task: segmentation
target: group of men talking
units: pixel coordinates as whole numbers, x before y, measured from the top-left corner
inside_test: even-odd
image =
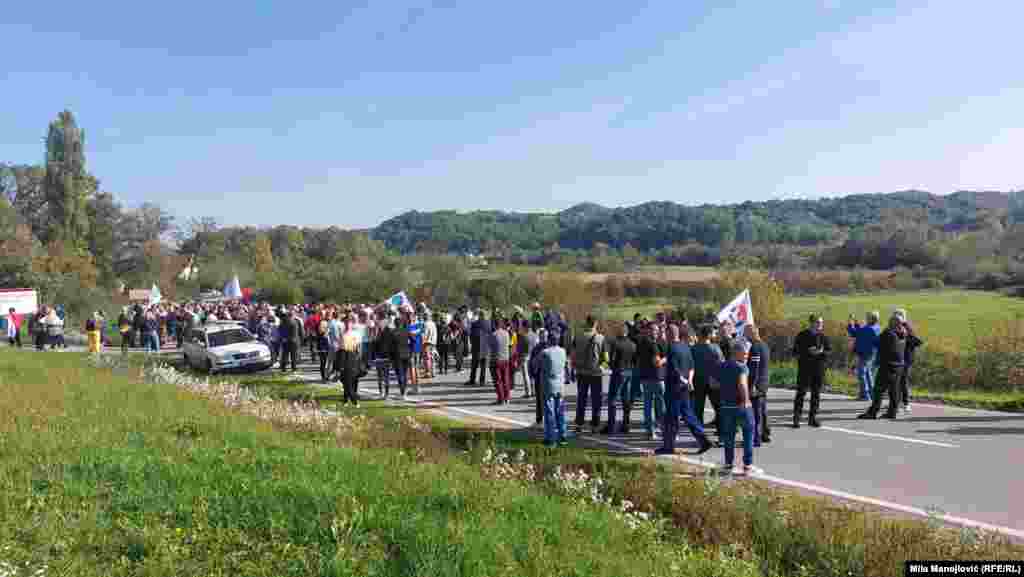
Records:
[[[587,317],[585,330],[571,339],[545,331],[543,327],[530,327],[530,332],[538,331],[536,350],[530,351],[530,372],[535,376],[538,393],[536,423],[544,428],[546,445],[565,443],[564,390],[566,375],[574,373],[577,384],[575,425],[578,432],[587,431],[587,410],[590,410],[589,432],[607,435],[630,432],[633,405],[642,401],[644,431],[651,440],[662,440],[657,454],[674,454],[679,433],[684,424],[696,441],[698,455],[720,445],[725,451],[725,470],[734,473],[735,435],[740,428],[743,439],[743,474],[754,474],[760,471],[753,464],[754,448],[771,440],[766,408],[770,349],[761,339],[756,326],[748,323],[738,332],[731,326],[702,325],[695,336],[686,321],[672,322],[659,314],[654,321],[636,317],[633,323],[621,323],[614,338],[602,334],[595,319]],[[602,379],[610,376],[607,398],[608,422],[601,428]],[[710,423],[704,423],[704,404],[710,399],[715,417]],[[712,442],[704,425],[715,427],[719,442]]]

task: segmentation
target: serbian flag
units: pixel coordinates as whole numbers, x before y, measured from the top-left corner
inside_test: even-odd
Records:
[[[743,334],[743,329],[746,324],[754,324],[754,317],[749,290],[748,288],[737,296],[717,314],[718,323],[722,323],[726,321],[731,321],[735,327],[738,334]]]

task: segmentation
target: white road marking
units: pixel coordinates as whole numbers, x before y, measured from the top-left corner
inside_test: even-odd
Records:
[[[822,426],[821,429],[845,433],[855,435],[885,439],[932,446],[948,448],[960,448],[959,445],[927,440],[903,437],[892,435],[855,430],[826,426]]]
[[[931,514],[923,509],[874,498],[862,496],[807,483],[762,474],[752,477],[776,484],[782,485],[845,500],[892,510],[924,518],[932,518]],[[937,517],[947,523],[995,533],[999,533],[1019,539],[1024,539],[1024,531],[991,524],[953,515],[944,514]],[[408,399],[408,403],[416,405],[421,404],[429,404],[441,409],[469,415],[487,420],[502,422],[526,428],[531,424],[503,417],[423,400]],[[630,451],[649,454],[651,451],[634,447],[621,443],[588,435],[578,435],[578,438]],[[679,454],[671,456],[666,455],[655,458],[679,460],[697,466],[707,468],[716,468],[720,466],[717,462],[711,462],[695,459],[691,457]],[[914,442],[916,440],[894,437],[895,439]],[[841,430],[845,432],[863,433],[859,431]],[[367,391],[376,396],[381,396],[374,391]],[[923,442],[927,444],[937,444],[933,442]],[[880,434],[868,434],[875,437]]]

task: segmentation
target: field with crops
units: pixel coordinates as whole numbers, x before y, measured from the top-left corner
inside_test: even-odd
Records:
[[[896,308],[906,309],[917,332],[927,340],[966,345],[974,340],[975,336],[987,334],[995,323],[1024,318],[1024,300],[992,292],[950,289],[937,291],[891,292],[837,296],[822,295],[801,297],[788,297],[785,302],[786,318],[803,320],[811,314],[820,314],[827,320],[845,322],[851,314],[862,320],[868,311],[879,311],[885,320]]]

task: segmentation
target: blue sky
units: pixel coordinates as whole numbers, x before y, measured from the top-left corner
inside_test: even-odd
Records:
[[[961,189],[1024,189],[1024,67],[1020,63],[1019,23],[1024,20],[1024,2],[883,2],[836,0],[769,2],[469,2],[461,0],[362,2],[205,2],[143,3],[19,2],[6,6],[0,27],[4,74],[0,74],[0,162],[40,162],[46,124],[62,109],[71,108],[86,131],[89,169],[127,205],[155,201],[179,217],[214,215],[226,224],[371,226],[407,210],[460,209],[559,210],[586,200],[619,207],[656,199],[695,204],[920,189],[942,194]]]

